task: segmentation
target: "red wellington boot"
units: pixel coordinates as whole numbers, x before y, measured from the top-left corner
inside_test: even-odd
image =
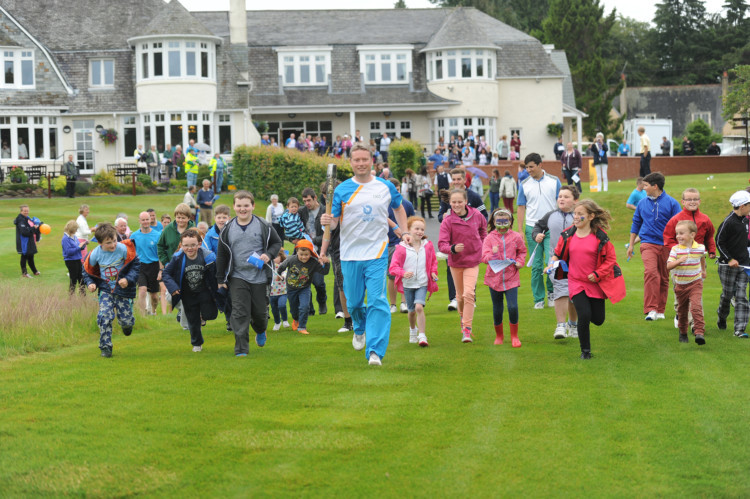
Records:
[[[521,342],[518,337],[518,324],[510,324],[511,337],[512,343],[512,347],[517,348],[522,346]]]
[[[501,324],[497,325],[494,326],[496,334],[496,338],[494,342],[495,345],[502,345],[504,340],[503,326],[502,322]]]

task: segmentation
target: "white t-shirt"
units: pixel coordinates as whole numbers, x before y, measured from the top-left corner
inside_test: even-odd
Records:
[[[402,205],[402,196],[390,181],[375,176],[370,182],[362,184],[351,178],[339,185],[334,192],[332,211],[332,217],[340,217],[340,257],[342,261],[363,261],[387,257],[388,233],[388,207],[395,209]]]

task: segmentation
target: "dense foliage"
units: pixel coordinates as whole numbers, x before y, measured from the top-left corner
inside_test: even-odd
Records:
[[[390,169],[393,174],[397,179],[401,179],[405,174],[406,169],[411,169],[417,173],[420,168],[420,160],[423,156],[422,146],[413,140],[403,139],[401,140],[395,140],[390,144],[388,161]]]
[[[352,176],[352,171],[348,161],[309,153],[301,153],[295,150],[270,147],[255,147],[244,146],[234,149],[232,176],[237,189],[245,189],[253,193],[257,199],[266,199],[272,194],[277,194],[282,202],[290,196],[300,197],[302,190],[306,187],[312,187],[317,192],[326,178],[327,163],[337,163],[337,178],[344,180]]]

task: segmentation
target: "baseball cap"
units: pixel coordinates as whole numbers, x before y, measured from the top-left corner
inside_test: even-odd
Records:
[[[747,191],[742,190],[736,192],[731,196],[729,200],[732,205],[735,209],[750,203],[750,195]]]
[[[306,239],[300,239],[295,246],[296,249],[304,248],[309,250],[311,253],[313,257],[318,258],[320,258],[319,257],[314,248],[313,243]]]

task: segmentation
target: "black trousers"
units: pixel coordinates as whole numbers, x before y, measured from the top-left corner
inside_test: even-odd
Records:
[[[426,217],[425,216],[425,204],[426,206],[428,211],[429,217],[432,217],[431,204],[431,197],[433,196],[429,196],[425,195],[424,197],[420,198],[420,209],[422,218]]]
[[[583,292],[581,292],[571,298],[578,315],[578,334],[581,351],[586,351],[590,352],[591,348],[590,341],[590,323],[600,326],[605,322],[605,300],[601,298],[590,298]]]
[[[27,275],[27,263],[33,274],[37,274],[37,269],[34,262],[34,254],[28,255],[22,254],[21,256],[20,263],[22,274]]]
[[[580,182],[575,182],[572,177],[578,172],[580,179],[580,170],[571,170],[563,168],[562,171],[566,178],[568,185],[575,185],[581,194],[581,186]]]
[[[69,292],[71,295],[75,293],[76,288],[78,287],[81,295],[85,295],[85,287],[82,280],[82,261],[78,259],[74,260],[65,260],[65,263],[68,270],[69,278]]]
[[[66,196],[69,198],[74,198],[75,196],[75,192],[76,180],[68,179],[67,178],[66,189]]]
[[[192,346],[201,346],[204,342],[202,335],[201,320],[215,320],[218,314],[218,310],[215,303],[208,290],[204,290],[198,294],[184,294],[182,298],[183,311],[185,314],[188,324]]]
[[[639,176],[644,177],[651,173],[650,164],[651,156],[650,152],[641,155]]]
[[[418,203],[418,197],[417,192],[415,192],[409,191],[409,200],[415,209]]]

